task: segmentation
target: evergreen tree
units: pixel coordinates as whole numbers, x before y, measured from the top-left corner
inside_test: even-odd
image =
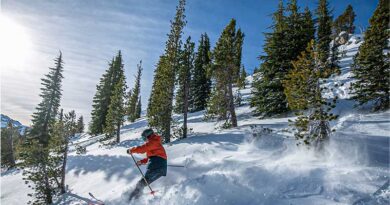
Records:
[[[142,107],[141,101],[141,97],[140,95],[136,108],[136,119],[139,119],[141,117]]]
[[[241,66],[240,78],[238,79],[237,86],[241,89],[245,89],[246,81],[247,74],[245,70],[244,66]]]
[[[83,116],[80,116],[77,121],[77,132],[79,133],[83,133],[84,131],[84,125]]]
[[[390,85],[389,81],[390,71],[389,53],[384,52],[389,49],[388,39],[390,38],[389,23],[389,1],[385,0],[380,0],[378,5],[373,15],[370,19],[370,25],[366,31],[363,44],[360,46],[359,51],[355,58],[354,64],[352,67],[352,71],[356,80],[356,82],[352,84],[352,89],[353,99],[357,100],[360,106],[361,105],[371,102],[375,103],[374,104],[373,110],[383,110],[389,108],[389,93]]]
[[[119,82],[120,79],[124,74],[121,51],[119,51],[117,56],[109,63],[109,67],[100,79],[99,83],[97,86],[97,90],[93,100],[93,107],[91,115],[91,122],[89,130],[90,130],[91,134],[95,135],[103,133],[103,129],[106,125],[106,119],[108,112],[109,105],[111,104],[111,97],[113,93],[115,85]]]
[[[346,9],[340,16],[336,18],[333,24],[333,31],[336,36],[341,32],[344,31],[350,33],[348,34],[353,34],[355,29],[354,22],[356,16],[352,6],[350,5],[348,5]]]
[[[32,125],[30,133],[30,137],[37,138],[42,145],[47,147],[50,137],[50,129],[54,122],[60,105],[61,93],[61,83],[63,78],[62,71],[63,73],[63,68],[62,53],[60,52],[59,56],[55,60],[55,67],[50,69],[49,73],[45,75],[45,78],[41,78],[42,82],[43,88],[41,88],[41,92],[40,96],[42,99],[41,103],[39,103],[35,113],[33,114]]]
[[[124,75],[123,75],[115,86],[114,89],[113,93],[111,97],[111,102],[109,106],[108,112],[106,120],[106,126],[104,127],[104,131],[106,135],[105,141],[106,140],[110,139],[116,136],[116,143],[120,143],[120,126],[122,126],[124,119],[125,112],[124,111],[124,97],[126,88]]]
[[[193,102],[191,102],[192,106],[191,111],[195,112],[206,109],[207,101],[211,91],[211,82],[210,78],[207,73],[207,69],[211,62],[210,55],[210,42],[208,37],[206,33],[202,34],[200,39],[199,44],[194,62],[193,78],[191,82],[191,86],[190,90]]]
[[[317,19],[318,23],[317,28],[318,28],[317,33],[317,43],[320,61],[324,64],[328,62],[329,55],[330,51],[330,43],[332,39],[331,37],[332,31],[332,19],[331,12],[329,9],[328,1],[326,0],[320,0],[319,5],[316,11]],[[328,72],[323,72],[326,77],[327,73]]]
[[[5,165],[11,168],[15,166],[15,148],[14,144],[15,138],[18,138],[19,133],[17,129],[13,127],[12,121],[9,121],[6,128],[1,128],[1,162],[3,166]]]
[[[183,134],[182,138],[187,138],[187,116],[189,105],[189,94],[191,75],[192,71],[194,67],[194,48],[195,44],[191,41],[191,37],[188,37],[184,45],[183,52],[182,50],[179,63],[178,76],[178,82],[179,86],[178,93],[176,97],[178,104],[176,107],[179,109],[180,113],[183,113]]]
[[[63,77],[62,73],[63,69],[62,53],[60,52],[59,56],[55,60],[55,68],[50,68],[50,72],[42,79],[42,87],[40,96],[43,100],[38,105],[37,110],[33,115],[31,132],[30,130],[28,137],[24,144],[20,155],[23,161],[22,166],[24,169],[23,175],[27,183],[33,183],[34,194],[29,194],[29,196],[34,196],[35,198],[34,204],[51,204],[53,201],[53,194],[55,194],[56,181],[52,171],[56,165],[52,163],[49,156],[50,150],[50,143],[53,132],[54,125],[60,104],[61,94],[61,84]]]
[[[65,192],[65,177],[67,160],[69,144],[69,139],[70,137],[74,137],[76,133],[78,130],[78,125],[76,122],[76,115],[74,109],[67,114],[65,115],[64,120],[65,118],[64,129],[65,129],[62,134],[63,139],[62,140],[62,144],[60,145],[62,153],[62,157],[61,176],[61,184],[60,182],[61,193],[64,194]]]
[[[253,97],[251,100],[251,106],[256,108],[255,113],[264,117],[283,113],[288,111],[287,100],[284,92],[284,88],[282,82],[289,71],[293,68],[291,61],[296,60],[299,53],[305,50],[307,43],[314,38],[314,26],[310,11],[307,8],[304,13],[300,13],[296,0],[290,0],[286,9],[284,8],[283,1],[279,0],[278,10],[273,15],[274,24],[272,32],[264,34],[266,38],[265,41],[264,50],[266,55],[259,57],[263,62],[260,67],[259,76],[261,77],[255,79],[253,83]]]
[[[233,69],[233,82],[237,82],[240,77],[240,73],[242,54],[242,48],[245,34],[241,31],[240,27],[235,33],[234,48],[235,58],[234,56],[235,65]]]
[[[179,4],[176,9],[176,14],[174,19],[171,23],[171,30],[166,43],[165,54],[160,59],[159,64],[156,69],[152,89],[151,97],[150,97],[147,115],[149,120],[149,125],[157,129],[157,131],[161,133],[165,142],[170,142],[171,128],[173,104],[174,91],[176,71],[178,68],[179,51],[181,47],[180,44],[180,40],[183,32],[183,28],[186,24],[185,17],[185,0],[179,0]]]
[[[319,54],[316,50],[314,43],[314,39],[309,43],[305,52],[302,52],[298,59],[293,62],[294,69],[291,70],[288,74],[286,80],[283,81],[285,87],[285,91],[290,108],[297,110],[298,118],[293,123],[297,131],[295,134],[297,140],[299,140],[299,145],[303,140],[303,143],[308,145],[312,144],[320,151],[323,147],[325,142],[329,137],[331,132],[330,128],[329,121],[336,119],[338,117],[329,112],[335,107],[336,98],[330,101],[323,98],[322,91],[328,88],[320,86],[320,79],[322,76],[321,72],[326,64],[323,64],[319,59]]]
[[[135,77],[136,79],[134,87],[132,90],[131,95],[130,94],[127,110],[128,120],[132,122],[134,122],[137,117],[136,108],[138,100],[139,102],[140,89],[140,85],[142,70],[142,61],[139,62],[141,63],[137,65],[137,74]]]
[[[193,73],[194,63],[194,44],[195,43],[191,42],[191,37],[188,37],[185,44],[183,49],[180,53],[179,66],[177,72],[177,81],[176,81],[178,86],[176,94],[175,105],[175,113],[184,113],[186,116],[186,112],[188,112],[189,102],[190,101],[189,97],[191,78],[191,73]]]
[[[286,40],[282,43],[284,43],[286,47],[284,51],[288,56],[288,61],[286,62],[286,66],[283,71],[287,72],[293,68],[291,61],[296,60],[300,52],[304,51],[307,45],[314,37],[315,28],[314,27],[314,22],[310,11],[307,7],[303,13],[301,13],[296,0],[290,0],[287,5],[286,11],[288,15],[285,19],[286,23]]]
[[[237,126],[237,122],[234,105],[234,99],[232,86],[234,82],[234,73],[240,69],[241,57],[242,44],[244,35],[240,30],[236,31],[236,22],[233,18],[227,26],[226,26],[217,42],[216,46],[213,51],[213,77],[215,80],[215,87],[213,90],[211,99],[209,101],[207,110],[207,115],[211,117],[215,116],[226,121],[224,127],[229,127],[231,122],[231,126],[235,127]]]
[[[304,39],[303,42],[308,43],[313,39],[315,38],[315,24],[313,19],[312,14],[308,7],[306,7],[303,14],[303,26],[304,24],[303,30],[302,32],[304,36],[303,39]]]

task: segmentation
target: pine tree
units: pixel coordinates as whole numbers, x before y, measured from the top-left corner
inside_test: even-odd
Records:
[[[327,0],[320,0],[319,5],[316,11],[318,22],[317,29],[318,27],[317,36],[317,43],[320,61],[324,64],[328,62],[329,55],[330,51],[330,43],[332,39],[331,37],[332,31],[332,19],[331,12],[329,9],[329,5]],[[326,75],[328,73],[324,72],[322,72]]]
[[[233,82],[237,82],[240,77],[240,73],[242,54],[242,50],[244,38],[245,36],[239,27],[235,34],[234,47],[235,58],[234,56],[234,58],[235,64],[233,72]]]
[[[9,121],[6,128],[1,128],[1,162],[4,167],[4,165],[11,168],[15,166],[15,148],[14,144],[15,138],[16,138],[20,137],[18,136],[19,132],[18,132],[17,128],[13,127],[12,121]]]
[[[378,5],[373,15],[370,19],[370,25],[365,34],[365,40],[359,49],[358,53],[355,57],[354,65],[352,67],[352,71],[356,80],[356,82],[352,84],[352,89],[353,99],[357,100],[360,106],[373,101],[374,105],[373,110],[383,110],[389,108],[389,93],[390,85],[389,81],[390,71],[389,53],[384,52],[389,49],[388,40],[390,38],[389,23],[389,1],[385,0],[380,0]]]
[[[166,43],[165,54],[160,59],[159,64],[156,69],[153,83],[151,96],[149,102],[147,116],[148,114],[149,124],[150,126],[156,128],[159,133],[160,131],[165,142],[170,142],[171,128],[173,104],[174,91],[176,71],[178,68],[179,51],[181,47],[180,44],[180,40],[183,32],[183,28],[186,24],[185,17],[185,0],[179,0],[179,4],[176,9],[176,14],[174,19],[171,23],[171,30]]]
[[[140,95],[136,108],[136,116],[135,114],[137,120],[138,119],[141,117],[142,107],[141,101],[141,97]]]
[[[298,117],[292,124],[298,130],[295,134],[297,140],[299,140],[299,144],[302,142],[308,145],[314,145],[317,150],[321,150],[328,139],[331,133],[329,121],[336,119],[337,117],[330,112],[335,106],[337,98],[330,101],[323,98],[322,91],[328,88],[320,86],[320,79],[322,76],[321,72],[326,64],[323,64],[319,59],[319,52],[317,51],[313,40],[309,43],[305,52],[302,52],[298,59],[293,62],[294,69],[289,72],[286,79],[283,83],[285,87],[285,91],[289,105],[292,109],[297,110]]]
[[[191,86],[190,90],[192,98],[191,106],[191,111],[194,112],[206,109],[207,102],[211,91],[211,81],[209,76],[207,72],[207,68],[209,67],[211,61],[210,56],[210,42],[208,37],[206,33],[202,34],[200,39],[199,44],[195,58],[194,63],[193,79],[191,82]]]
[[[129,98],[128,106],[126,112],[127,110],[128,119],[129,121],[134,122],[137,117],[136,109],[137,103],[139,99],[140,91],[140,85],[142,70],[142,61],[139,62],[141,63],[137,65],[137,74],[135,77],[136,79],[134,87],[131,92],[131,94]]]
[[[60,105],[61,93],[61,83],[63,78],[62,71],[63,73],[63,68],[62,53],[60,52],[59,56],[55,60],[55,67],[50,69],[49,73],[45,75],[45,78],[41,78],[42,82],[43,88],[41,88],[42,93],[39,95],[42,99],[41,103],[38,104],[37,111],[33,114],[32,125],[30,133],[30,137],[37,138],[42,145],[47,146],[50,138],[50,135],[49,135],[51,127],[54,122],[56,116]]]
[[[195,44],[191,41],[191,37],[188,37],[184,45],[183,52],[182,50],[179,63],[178,76],[178,80],[179,88],[177,98],[178,100],[175,102],[179,102],[179,106],[176,108],[181,109],[179,113],[183,113],[183,134],[182,138],[186,138],[187,136],[187,116],[189,105],[189,93],[191,77],[191,74],[193,70],[194,66],[194,50]]]
[[[312,14],[308,7],[306,7],[303,14],[303,26],[304,24],[303,30],[302,32],[304,36],[303,39],[304,39],[303,42],[308,43],[313,39],[315,38],[315,24],[313,19]]]
[[[188,37],[185,44],[183,49],[180,53],[179,68],[178,66],[177,75],[177,82],[178,88],[176,93],[175,108],[175,112],[180,114],[183,113],[186,115],[188,111],[189,103],[190,100],[189,97],[191,78],[191,73],[193,73],[194,63],[194,44],[195,43],[191,42],[191,37]]]
[[[50,147],[49,147],[56,117],[59,109],[61,96],[61,84],[63,77],[62,73],[63,69],[62,53],[60,52],[59,56],[55,59],[55,68],[50,68],[50,71],[42,80],[43,89],[42,87],[40,96],[43,100],[38,104],[37,111],[33,114],[32,127],[27,139],[24,144],[20,155],[23,162],[21,165],[24,169],[23,175],[27,183],[33,183],[34,194],[29,194],[29,196],[34,196],[35,198],[34,204],[38,204],[42,203],[51,204],[53,201],[53,194],[55,194],[55,184],[56,182],[51,171],[56,165],[51,162],[49,155],[50,151]]]
[[[348,5],[346,9],[340,16],[336,18],[333,24],[333,31],[334,35],[338,35],[340,32],[344,31],[350,33],[348,34],[353,34],[355,29],[354,22],[356,15],[354,11],[353,12],[353,7],[350,5]]]
[[[236,127],[237,125],[237,120],[235,112],[233,91],[232,87],[234,82],[234,73],[240,69],[242,44],[244,35],[240,30],[236,31],[236,22],[233,18],[227,26],[226,26],[217,42],[216,46],[213,51],[213,78],[215,79],[215,83],[211,98],[208,103],[208,107],[206,111],[208,116],[215,116],[219,119],[225,120],[225,124],[224,127],[229,127],[231,122],[231,126]]]
[[[91,115],[91,122],[89,130],[90,130],[91,134],[95,135],[103,133],[103,129],[106,125],[106,119],[108,112],[108,108],[111,103],[111,97],[114,90],[114,86],[118,83],[119,80],[124,74],[121,51],[119,51],[116,57],[112,59],[110,63],[109,62],[109,67],[100,79],[100,81],[97,86],[97,90],[95,95],[93,99],[93,107]]]
[[[77,132],[79,133],[83,133],[84,131],[84,125],[83,116],[80,116],[77,121]]]
[[[237,86],[241,89],[245,89],[246,81],[247,74],[245,70],[244,66],[241,66],[240,78],[239,78],[237,82]]]
[[[255,113],[264,117],[287,112],[288,110],[287,100],[284,92],[284,88],[282,82],[289,71],[293,68],[291,61],[295,60],[300,52],[304,50],[307,44],[314,36],[314,27],[310,12],[307,8],[304,13],[299,13],[299,9],[296,0],[291,0],[288,4],[287,9],[284,8],[283,1],[279,0],[278,10],[273,15],[274,24],[272,32],[264,34],[266,38],[265,41],[264,50],[266,55],[259,57],[263,62],[260,67],[258,76],[260,76],[253,81],[253,96],[251,100],[251,106],[256,108]]]
[[[78,129],[78,127],[76,121],[76,115],[74,109],[64,116],[65,120],[65,122],[64,126],[65,130],[63,132],[62,137],[63,135],[62,152],[63,156],[62,154],[63,160],[62,158],[61,175],[61,181],[60,185],[61,189],[61,193],[64,194],[65,192],[65,177],[67,160],[69,144],[69,139],[70,137],[74,137]]]
[[[116,143],[120,143],[120,128],[122,125],[124,121],[124,114],[125,116],[124,107],[124,97],[126,88],[124,75],[123,75],[115,86],[114,89],[113,93],[111,97],[111,102],[109,106],[108,112],[106,120],[106,126],[104,127],[104,131],[106,135],[105,141],[106,140],[110,139],[116,136]]]

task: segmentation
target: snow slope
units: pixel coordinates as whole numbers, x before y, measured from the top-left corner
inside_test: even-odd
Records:
[[[204,205],[214,204],[241,205],[279,205],[378,204],[390,204],[389,176],[390,112],[370,113],[366,110],[353,108],[353,102],[346,100],[350,97],[347,90],[352,76],[348,70],[359,45],[357,37],[352,37],[349,45],[345,46],[346,54],[341,61],[342,66],[342,74],[331,79],[326,83],[333,84],[345,83],[343,86],[334,86],[334,90],[326,95],[338,95],[340,99],[336,111],[341,117],[331,125],[338,130],[332,137],[324,155],[319,155],[304,147],[298,147],[288,125],[289,117],[266,119],[258,119],[252,116],[252,110],[247,103],[237,109],[239,127],[232,129],[220,130],[217,122],[203,122],[203,112],[189,113],[188,126],[194,130],[187,139],[179,140],[165,146],[169,158],[168,165],[185,165],[185,168],[177,167],[168,167],[168,175],[151,184],[152,188],[157,190],[156,196],[150,196],[145,188],[145,193],[136,204],[181,205],[191,204]],[[102,147],[95,138],[85,136],[74,140],[72,147],[76,144],[86,146],[88,152],[84,155],[78,155],[71,148],[66,177],[69,191],[67,195],[57,200],[56,204],[70,205],[87,204],[96,200],[88,196],[89,191],[107,204],[117,205],[126,204],[129,193],[141,177],[130,156],[125,153],[127,148],[141,144],[140,134],[147,126],[147,121],[142,119],[122,127],[121,133],[122,141],[119,145],[111,147]],[[24,184],[20,171],[11,170],[1,174],[1,200],[3,204],[26,204],[28,189]],[[250,98],[250,87],[241,91],[245,102]],[[145,156],[137,155],[140,160]]]

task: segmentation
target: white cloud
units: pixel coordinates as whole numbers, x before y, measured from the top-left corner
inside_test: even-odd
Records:
[[[2,65],[1,80],[1,112],[25,124],[30,124],[31,116],[40,100],[39,96],[40,90],[40,80],[48,71],[48,67],[55,65],[53,60],[58,54],[59,50],[63,52],[64,66],[63,95],[61,104],[65,111],[75,109],[77,114],[82,114],[89,122],[92,101],[99,79],[107,68],[108,61],[116,54],[118,50],[122,50],[128,85],[132,88],[137,64],[142,58],[144,70],[142,78],[142,104],[146,107],[152,83],[154,68],[159,56],[163,52],[166,35],[169,30],[169,21],[173,16],[175,2],[169,6],[161,2],[152,6],[149,1],[126,2],[121,1],[8,1],[2,1],[2,12],[25,29],[30,37],[33,45],[28,59],[20,67],[10,66],[5,69]],[[167,11],[166,6],[173,7]]]

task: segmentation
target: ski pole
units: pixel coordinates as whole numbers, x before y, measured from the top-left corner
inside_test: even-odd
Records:
[[[151,192],[151,193],[153,196],[155,192],[154,192],[149,184],[146,179],[142,171],[136,161],[133,155],[132,154],[131,152],[130,154],[134,162],[142,176],[145,182],[149,188]]]
[[[180,167],[184,168],[186,166],[180,165],[168,165],[166,166],[175,167]]]

